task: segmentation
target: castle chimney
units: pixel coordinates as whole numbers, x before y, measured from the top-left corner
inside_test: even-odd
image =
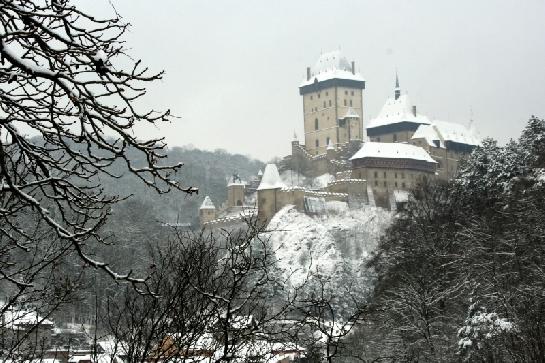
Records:
[[[355,74],[355,63],[353,60],[351,63],[351,69],[352,67],[351,71],[352,69],[352,74]]]
[[[413,105],[412,108],[412,112],[414,117],[415,117],[417,116],[416,105]]]
[[[311,75],[310,68],[311,67],[307,67],[307,81],[310,80]]]

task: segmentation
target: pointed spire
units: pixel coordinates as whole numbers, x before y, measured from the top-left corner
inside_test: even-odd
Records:
[[[397,69],[396,70],[396,80],[394,92],[395,100],[397,100],[400,96],[400,89],[398,76]]]
[[[260,184],[257,189],[258,191],[268,189],[278,189],[284,187],[284,185],[282,181],[277,168],[275,164],[267,164],[261,180]]]
[[[469,131],[472,135],[476,133],[475,124],[473,116],[473,109],[474,108],[470,107],[470,119],[468,125],[468,129]]]

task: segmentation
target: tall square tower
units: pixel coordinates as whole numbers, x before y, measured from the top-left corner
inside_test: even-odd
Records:
[[[314,67],[307,67],[307,73],[306,78],[299,87],[299,91],[303,98],[304,127],[305,139],[305,147],[308,152],[314,155],[326,153],[327,145],[340,146],[354,140],[363,141],[363,105],[362,92],[365,87],[365,80],[355,70],[355,61],[349,62],[338,50],[321,55]]]

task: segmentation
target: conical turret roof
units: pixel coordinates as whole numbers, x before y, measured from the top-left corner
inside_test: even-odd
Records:
[[[257,190],[276,189],[281,188],[285,186],[281,179],[277,168],[275,164],[267,164],[262,178],[259,186]]]
[[[202,203],[200,207],[200,209],[215,209],[215,206],[211,200],[209,196],[206,196]]]

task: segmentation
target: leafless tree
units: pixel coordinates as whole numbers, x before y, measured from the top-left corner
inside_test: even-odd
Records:
[[[207,332],[207,328],[215,315],[210,301],[194,290],[191,285],[192,281],[211,279],[209,275],[214,273],[217,257],[209,236],[202,234],[195,235],[176,231],[175,236],[164,246],[153,246],[151,249],[149,278],[147,283],[156,294],[140,294],[127,285],[121,295],[108,298],[107,311],[104,321],[106,333],[114,338],[119,353],[123,352],[130,362],[145,362],[151,359],[165,361],[179,361],[191,356],[192,350]]]
[[[279,347],[285,342],[287,330],[280,323],[293,312],[294,302],[300,289],[289,289],[285,276],[277,267],[275,254],[264,232],[266,227],[255,220],[248,220],[245,228],[223,230],[214,236],[215,254],[218,258],[212,272],[205,275],[208,279],[191,280],[192,288],[208,300],[214,313],[213,324],[208,328],[217,343],[215,361],[244,361],[248,360],[265,361],[272,348],[268,345],[276,342]]]
[[[344,355],[344,341],[351,332],[356,324],[361,321],[367,307],[365,293],[361,286],[361,278],[352,278],[346,277],[342,282],[336,282],[329,276],[314,274],[309,278],[308,283],[304,290],[296,300],[294,306],[299,315],[298,324],[304,333],[302,340],[308,346],[315,347],[323,351],[323,356],[327,362],[332,362],[336,358]]]
[[[198,190],[182,185],[173,178],[183,164],[169,165],[165,162],[165,144],[163,139],[142,140],[134,136],[133,129],[140,124],[151,124],[170,120],[170,111],[139,110],[138,102],[146,93],[146,84],[162,79],[163,73],[152,73],[138,60],[133,60],[126,52],[123,36],[129,27],[112,8],[114,17],[99,19],[68,0],[0,0],[0,284],[2,292],[1,315],[20,302],[30,303],[41,297],[42,301],[56,294],[55,304],[68,301],[61,295],[74,289],[78,268],[88,266],[104,272],[118,281],[128,282],[141,291],[152,293],[145,285],[146,276],[135,276],[129,271],[115,271],[107,263],[96,258],[89,251],[107,243],[100,231],[110,213],[110,207],[123,198],[105,194],[100,183],[101,178],[121,178],[120,174],[112,174],[113,166],[135,176],[146,185],[160,193],[177,190],[190,194]],[[70,253],[74,276],[60,276],[59,264]],[[145,161],[135,162],[133,156]]]
[[[154,249],[153,268],[148,283],[158,296],[141,295],[128,288],[120,303],[111,299],[107,320],[108,330],[131,361],[146,361],[150,359],[164,361],[190,361],[196,357],[208,357],[210,362],[233,361],[266,361],[279,351],[289,346],[293,350],[295,345],[290,342],[288,333],[294,323],[289,325],[283,324],[294,312],[294,305],[299,289],[288,289],[284,275],[277,270],[273,251],[264,237],[264,227],[258,225],[257,220],[250,220],[244,228],[202,233],[177,233],[167,248]]]

